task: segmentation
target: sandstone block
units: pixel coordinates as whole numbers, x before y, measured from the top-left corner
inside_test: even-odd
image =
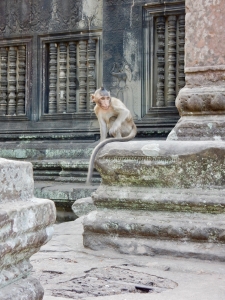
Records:
[[[43,298],[43,290],[38,280],[29,276],[32,269],[29,259],[33,254],[39,251],[40,247],[48,241],[52,237],[53,231],[52,225],[54,224],[56,215],[55,206],[52,201],[45,199],[38,199],[33,196],[34,187],[32,167],[31,163],[13,161],[0,159],[0,270],[0,299],[15,299],[34,300]]]

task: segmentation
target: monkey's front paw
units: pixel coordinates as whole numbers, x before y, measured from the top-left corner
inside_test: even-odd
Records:
[[[109,131],[109,135],[111,136],[115,136],[117,134],[118,128],[113,126]]]

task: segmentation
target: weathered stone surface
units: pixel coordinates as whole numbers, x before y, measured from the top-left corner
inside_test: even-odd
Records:
[[[225,8],[223,0],[213,1],[214,0],[204,1],[187,0],[185,3],[186,9],[185,42],[185,62],[186,86],[180,90],[176,99],[176,104],[181,118],[178,122],[175,127],[169,135],[167,140],[225,140],[224,120],[225,112],[225,91],[224,87],[225,77],[225,63],[224,54],[225,46],[221,42],[225,37],[223,28]]]
[[[33,186],[34,186],[32,174],[32,166],[28,163],[14,162],[4,159],[0,158],[0,195],[1,199],[0,200],[2,204],[9,201],[18,200],[28,201],[32,198],[33,194]]]
[[[161,188],[142,187],[138,186],[134,187],[128,186],[114,186],[102,185],[98,188],[97,192],[92,195],[96,208],[124,209],[128,209],[131,211],[136,210],[155,211],[184,212],[188,212],[211,213],[216,214],[225,213],[224,193],[224,189],[219,190],[211,188],[209,189],[193,188],[189,189]]]
[[[30,163],[10,161],[4,159],[0,159],[0,216],[0,258],[0,299],[11,299],[38,300],[43,298],[43,290],[38,281],[29,277],[32,267],[29,261],[30,256],[39,251],[40,247],[50,239],[53,233],[52,225],[54,224],[56,215],[54,203],[46,199],[38,199],[33,196],[34,186],[32,172],[32,166]]]
[[[96,206],[95,206],[91,197],[86,197],[88,198],[84,198],[76,200],[72,206],[72,209],[74,213],[77,217],[80,217],[86,215],[92,211],[96,210]]]
[[[30,277],[26,279],[22,279],[18,281],[14,282],[8,286],[5,287],[0,290],[0,299],[9,300],[39,300],[43,299],[44,294],[44,290],[40,283],[37,279]]]
[[[92,197],[97,210],[84,217],[84,245],[94,250],[111,247],[123,253],[145,255],[168,255],[225,261],[224,251],[225,247],[225,204],[224,199],[225,181],[224,164],[225,142],[181,141],[177,142],[161,141],[149,141],[108,144],[100,151],[96,161],[96,166],[102,178],[102,183]]]
[[[110,145],[106,145],[100,152],[95,165],[101,175],[103,184],[107,185],[147,187],[155,188],[161,187],[166,188],[203,188],[215,186],[222,188],[225,183],[225,168],[224,164],[225,146],[225,142],[213,142],[181,141],[177,142],[153,141],[145,141],[137,142],[133,141],[125,144],[117,142]]]
[[[206,214],[163,212],[151,212],[120,210],[106,210],[102,211],[95,211],[86,216],[84,222],[84,246],[97,250],[111,247],[122,253],[140,255],[170,255],[178,257],[191,257],[203,259],[225,261],[224,251],[225,233],[225,229],[224,214],[211,216]]]
[[[224,58],[225,47],[224,43],[220,43],[225,39],[224,22],[225,8],[223,0],[201,0],[197,1],[193,0],[185,0],[186,12],[186,26],[185,35],[186,33],[185,53],[185,61],[186,67],[209,66],[221,65],[225,65],[225,56]]]
[[[83,247],[82,232],[83,232],[82,217],[72,222],[68,222],[54,225],[55,234],[50,242],[43,246],[39,252],[32,256],[31,261],[34,266],[33,276],[40,279],[45,291],[44,300],[60,300],[77,299],[94,300],[98,299],[105,300],[147,300],[151,299],[158,300],[172,300],[176,299],[189,300],[197,299],[212,300],[222,300],[225,296],[225,292],[224,288],[225,280],[225,268],[224,263],[216,261],[205,261],[192,258],[187,259],[169,256],[161,256],[152,254],[151,256],[141,255],[127,255],[125,246],[123,255],[109,248],[95,251]],[[152,293],[129,293],[125,283],[133,283],[146,284],[148,280],[148,284],[154,283],[154,289]],[[164,283],[169,283],[168,279],[178,284],[174,289],[171,285],[166,285],[166,289],[162,292],[157,288],[157,279],[161,279],[160,287],[164,287]],[[116,235],[111,234],[111,238],[116,242]],[[176,251],[176,244],[172,250]],[[101,281],[101,277],[104,277],[104,282]]]

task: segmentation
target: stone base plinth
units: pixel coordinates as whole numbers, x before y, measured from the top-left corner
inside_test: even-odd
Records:
[[[123,253],[151,255],[168,255],[225,261],[225,203],[224,199],[225,187],[225,168],[224,164],[225,150],[225,142],[186,142],[151,141],[145,142],[112,143],[104,147],[100,152],[96,161],[96,166],[102,177],[102,183],[92,197],[97,210],[84,217],[84,245],[96,250],[102,248],[111,247]]]
[[[18,162],[0,159],[0,251],[0,299],[35,300],[41,300],[44,293],[39,281],[29,276],[31,272],[32,267],[29,261],[30,257],[35,253],[39,251],[40,247],[48,241],[52,237],[53,231],[53,226],[56,216],[55,206],[52,201],[45,199],[38,199],[33,196],[33,192],[34,186],[32,172],[32,163]]]
[[[103,209],[105,210],[95,211],[86,216],[84,222],[84,246],[97,250],[110,247],[122,253],[138,255],[169,255],[177,257],[194,258],[212,260],[225,261],[225,227],[224,214],[219,214],[213,215],[197,213],[185,213],[156,211],[152,212],[148,211],[132,211]]]
[[[9,300],[15,299],[22,300],[39,300],[43,299],[44,294],[44,290],[39,281],[35,278],[30,277],[25,279],[21,279],[15,282],[10,284],[10,286],[7,286],[1,289],[0,290],[0,299]]]
[[[188,77],[188,82],[191,87],[186,87],[181,89],[176,99],[176,105],[181,117],[173,129],[168,136],[166,140],[195,141],[210,141],[225,140],[225,93],[224,82],[222,86],[218,84],[206,86],[207,82],[206,78],[201,74],[200,79],[196,74]],[[200,83],[197,88],[192,81]],[[210,75],[213,79],[215,74],[214,73]],[[224,71],[223,76],[224,78]]]

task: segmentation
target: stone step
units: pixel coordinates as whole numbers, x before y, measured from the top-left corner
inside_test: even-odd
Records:
[[[33,165],[34,177],[35,181],[44,181],[55,180],[65,182],[81,182],[85,183],[89,164],[89,158],[87,159],[60,159],[35,161],[31,161]],[[100,183],[100,176],[98,172],[94,169],[93,176],[93,182]]]
[[[191,189],[158,188],[138,187],[130,187],[101,185],[93,195],[93,199],[96,207],[100,208],[104,207],[107,208],[124,209],[137,210],[160,211],[183,212],[219,213],[218,214],[225,212],[224,189],[197,189],[199,188]]]
[[[115,211],[109,209],[105,209],[92,212],[84,218],[84,245],[94,250],[111,247],[124,253],[135,254],[152,255],[156,254],[161,255],[169,255],[187,257],[191,257],[203,259],[213,259],[225,261],[225,214],[217,214],[213,215],[197,213],[152,212],[119,210]]]
[[[90,197],[93,192],[98,188],[98,184],[87,185],[83,183],[56,182],[54,181],[35,181],[34,186],[34,191],[35,197],[40,198],[44,198],[51,199],[55,203],[57,210],[57,221],[70,221],[76,219],[76,217],[72,210],[72,206],[77,199],[85,198]]]
[[[33,160],[37,159],[41,160],[56,159],[69,159],[89,158],[93,149],[97,142],[86,140],[88,141],[80,141],[75,140],[67,141],[60,140],[56,141],[52,141],[44,140],[46,141],[34,142],[36,141],[0,142],[0,157],[14,159],[18,159]]]

